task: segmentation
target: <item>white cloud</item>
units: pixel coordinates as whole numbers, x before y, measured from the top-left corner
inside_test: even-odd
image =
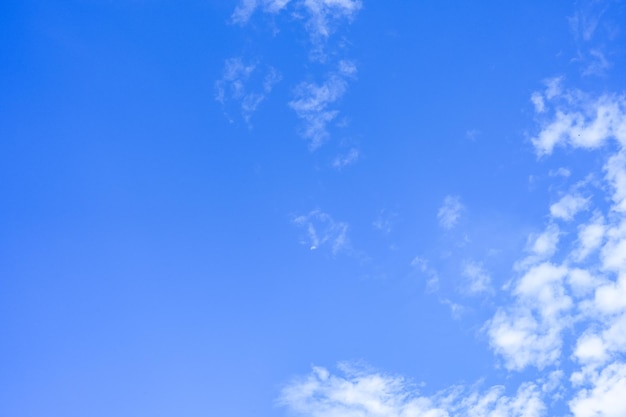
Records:
[[[293,223],[306,230],[306,235],[301,242],[306,245],[312,250],[316,250],[328,246],[333,254],[349,249],[350,245],[348,234],[349,225],[347,223],[335,221],[329,214],[322,212],[318,210],[314,210],[307,214],[294,218]]]
[[[233,22],[244,25],[248,22],[257,9],[270,14],[277,14],[286,9],[290,4],[294,5],[293,12],[294,16],[304,15],[304,25],[309,34],[313,48],[311,58],[322,61],[326,58],[322,47],[333,32],[336,25],[341,21],[350,22],[362,7],[362,2],[358,0],[299,0],[295,1],[289,0],[242,0],[233,13],[231,18]]]
[[[329,74],[325,82],[318,84],[307,82],[302,83],[297,86],[295,92],[295,98],[288,104],[303,122],[302,136],[309,141],[309,146],[311,150],[315,150],[328,139],[329,135],[328,128],[328,124],[334,120],[339,112],[330,108],[330,106],[338,101],[345,93],[347,89],[349,79],[353,77],[356,72],[356,68],[354,64],[348,61],[341,61],[338,70]]]
[[[556,364],[560,358],[562,345],[561,334],[571,321],[567,313],[572,308],[572,300],[567,294],[564,286],[568,268],[545,262],[530,269],[518,280],[512,292],[515,297],[514,303],[509,307],[499,308],[493,319],[488,322],[487,330],[492,348],[505,359],[505,365],[508,369],[521,370],[529,366],[534,366],[540,369]]]
[[[572,220],[577,213],[587,208],[589,204],[589,200],[578,195],[567,194],[549,208],[552,217],[568,221]]]
[[[539,134],[532,138],[532,142],[539,156],[551,154],[555,146],[566,145],[591,149],[601,147],[609,138],[615,138],[622,144],[626,143],[626,100],[624,96],[607,94],[592,99],[575,90],[561,91],[558,82],[552,81],[543,93],[535,92],[531,98],[535,104],[540,96],[545,104],[544,108],[538,108],[538,114],[551,113],[551,117],[543,124]]]
[[[430,395],[423,395],[403,379],[374,372],[344,369],[344,376],[336,376],[321,368],[316,368],[313,374],[286,387],[281,398],[282,404],[307,417],[379,417],[466,416],[470,417],[537,416],[546,414],[545,399],[561,400],[569,406],[573,417],[622,417],[626,415],[626,365],[623,358],[626,353],[626,100],[623,95],[609,94],[593,97],[574,90],[563,89],[561,79],[552,79],[535,99],[536,110],[544,120],[540,130],[532,142],[538,154],[547,156],[558,146],[585,149],[597,148],[613,142],[601,176],[596,174],[598,196],[581,197],[577,188],[549,207],[549,217],[543,231],[529,236],[526,252],[514,266],[512,279],[504,287],[506,301],[495,308],[494,316],[482,327],[491,348],[509,371],[524,371],[533,366],[536,372],[526,372],[520,375],[537,375],[536,381],[522,384],[515,395],[507,396],[500,386],[483,391],[455,387]],[[439,224],[448,230],[456,226],[464,208],[457,196],[447,196],[438,213]],[[479,263],[467,263],[462,273],[469,279],[469,287],[478,292],[487,287],[489,276]],[[431,289],[436,289],[439,279],[437,272],[424,258],[416,257],[411,264],[428,278]],[[442,296],[440,300],[454,309],[461,306]],[[560,171],[557,175],[568,176],[570,171]],[[320,241],[316,228],[312,236]],[[567,387],[562,379],[570,379]]]
[[[333,167],[340,170],[345,167],[353,164],[357,162],[359,158],[360,154],[359,150],[356,148],[351,148],[347,153],[342,155],[338,155],[333,161]]]
[[[439,276],[436,270],[431,267],[427,259],[417,256],[411,261],[411,266],[415,268],[424,274],[428,277],[427,282],[427,289],[432,292],[438,290],[439,286]]]
[[[579,225],[578,230],[578,248],[573,253],[574,259],[580,262],[586,259],[591,254],[599,248],[603,241],[606,232],[605,221],[603,216],[598,213],[596,213],[590,222]]]
[[[292,0],[241,0],[241,3],[236,8],[231,18],[234,23],[244,24],[248,22],[248,21],[257,9],[260,8],[265,12],[275,14],[283,10]]]
[[[545,112],[546,108],[545,102],[542,94],[536,92],[531,95],[531,101],[533,104],[535,108],[535,112],[537,113],[541,113]]]
[[[222,78],[215,82],[215,99],[225,107],[230,103],[237,105],[246,123],[249,123],[252,115],[271,92],[273,88],[281,79],[280,74],[272,67],[268,68],[264,75],[260,74],[261,72],[256,63],[251,63],[247,64],[240,58],[232,58],[225,61]],[[253,84],[251,78],[255,73],[259,76],[259,80],[253,80],[260,85],[251,91],[250,84]]]
[[[574,417],[621,417],[626,416],[626,364],[620,362],[616,362],[606,367],[599,375],[594,377],[590,388],[582,389],[577,395],[569,404]]]
[[[437,216],[440,226],[448,230],[454,228],[457,224],[461,215],[465,208],[461,202],[459,197],[457,196],[448,195],[446,196],[442,205],[438,211]]]
[[[450,417],[454,416],[481,417],[539,417],[545,415],[545,406],[540,397],[540,391],[535,384],[522,384],[513,396],[506,396],[503,386],[495,386],[482,392],[476,389],[468,389],[460,386],[428,396],[421,394],[412,383],[402,378],[371,371],[356,369],[346,365],[340,365],[343,375],[334,375],[324,368],[315,367],[310,375],[294,381],[283,389],[278,403],[301,415],[311,417]]]
[[[467,291],[471,294],[489,293],[493,291],[491,287],[491,277],[484,268],[482,264],[474,261],[465,262],[462,268],[462,275],[468,279],[467,286]]]
[[[553,224],[548,224],[543,232],[538,234],[533,233],[528,236],[527,248],[526,249],[529,255],[514,264],[515,270],[522,271],[547,259],[554,255],[557,250],[561,235],[561,231],[557,225]]]
[[[550,217],[543,231],[529,236],[525,254],[515,265],[513,272],[517,275],[504,287],[508,301],[498,307],[483,328],[492,350],[500,357],[505,368],[511,371],[523,371],[533,366],[538,372],[536,381],[522,385],[515,395],[508,397],[500,386],[482,392],[455,387],[429,396],[422,395],[402,379],[373,372],[346,372],[345,376],[334,376],[320,368],[307,378],[293,383],[283,393],[282,404],[306,416],[407,417],[428,416],[532,416],[545,414],[544,399],[563,399],[575,417],[623,416],[626,411],[622,400],[626,394],[626,366],[621,362],[626,352],[626,150],[626,127],[622,120],[624,107],[618,95],[607,95],[599,99],[563,89],[560,80],[551,80],[542,94],[547,120],[534,143],[539,154],[550,154],[556,145],[588,149],[601,146],[614,139],[618,148],[607,160],[598,190],[608,192],[590,214],[587,210],[592,204],[592,195],[583,198],[576,189],[549,207]],[[468,262],[463,267],[463,274],[468,280],[469,292],[479,293],[489,288],[490,277],[479,262]],[[441,226],[450,229],[457,225],[464,207],[458,197],[447,196],[437,215]],[[426,276],[431,290],[437,290],[439,274],[424,258],[416,257],[411,265]],[[459,313],[463,307],[440,295],[440,301]],[[553,135],[556,122],[568,120],[560,135]],[[568,369],[571,386],[563,387],[564,369]],[[566,176],[569,172],[560,171],[557,175]]]
[[[309,15],[309,19],[307,23],[308,28],[314,37],[318,37],[327,38],[331,33],[331,26],[332,22],[341,19],[346,19],[351,20],[362,7],[361,1],[357,0],[304,0],[303,4]]]

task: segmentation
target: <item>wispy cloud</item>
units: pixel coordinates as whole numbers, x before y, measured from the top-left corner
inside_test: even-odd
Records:
[[[242,0],[233,13],[232,22],[239,24],[246,24],[257,10],[276,15],[293,4],[292,13],[296,21],[303,21],[305,27],[309,34],[312,47],[311,52],[311,58],[322,62],[326,57],[324,51],[325,44],[340,22],[344,21],[351,22],[362,6],[362,1],[356,0]]]
[[[243,24],[247,23],[256,10],[260,8],[263,12],[275,14],[283,10],[292,0],[241,0],[241,3],[236,8],[231,17],[231,18],[234,23]]]
[[[339,170],[344,168],[357,162],[360,156],[360,151],[356,148],[351,148],[347,153],[337,156],[333,161],[333,167]]]
[[[589,203],[589,199],[576,194],[566,194],[557,202],[550,206],[550,213],[552,217],[567,221],[571,221],[577,213],[587,209]]]
[[[349,249],[350,243],[348,236],[349,225],[345,222],[335,221],[330,215],[319,210],[314,210],[305,215],[298,216],[293,219],[293,223],[304,230],[305,234],[301,241],[301,243],[309,247],[310,250],[316,250],[329,247],[332,253],[336,254]]]
[[[579,62],[582,66],[582,75],[586,76],[593,75],[605,75],[612,65],[606,57],[608,45],[619,32],[615,23],[606,18],[610,15],[609,10],[619,2],[609,0],[584,0],[577,3],[577,8],[575,12],[569,19],[570,27],[575,41],[577,45],[577,54],[573,60]]]
[[[426,275],[427,279],[426,283],[427,285],[427,289],[431,292],[437,291],[439,288],[439,275],[436,270],[432,267],[426,258],[420,256],[416,256],[411,262],[411,266],[423,274]]]
[[[309,46],[309,60],[315,61],[324,75],[316,81],[302,81],[295,86],[292,100],[288,104],[296,113],[302,123],[300,133],[309,143],[310,150],[315,150],[330,138],[330,126],[336,119],[339,113],[336,105],[347,91],[349,81],[355,78],[357,70],[355,63],[344,58],[346,41],[330,43],[332,35],[345,24],[351,22],[362,7],[362,0],[241,0],[231,16],[232,22],[243,26],[248,23],[255,13],[260,12],[276,15],[284,11],[290,13],[291,22],[303,25],[308,34]],[[245,120],[249,121],[251,115],[270,92],[273,86],[280,78],[273,68],[263,84],[263,89],[251,92],[246,87],[248,79],[256,68],[255,64],[245,65],[240,58],[227,61],[222,79],[216,83],[216,99],[224,104],[229,99],[239,103]],[[359,156],[358,149],[354,148],[345,155],[337,157],[333,162],[333,167],[339,169],[355,163]],[[327,48],[334,46],[331,54],[327,54]]]
[[[215,99],[222,104],[226,110],[229,104],[234,104],[238,107],[240,112],[246,123],[249,123],[252,115],[271,92],[274,86],[281,80],[281,76],[274,68],[269,67],[263,74],[256,63],[246,63],[240,58],[232,58],[225,61],[222,77],[215,84]],[[253,75],[257,75],[256,79],[252,80]],[[252,84],[258,84],[253,87],[249,86]]]
[[[462,274],[467,280],[467,289],[468,293],[473,294],[491,293],[493,290],[491,287],[491,277],[484,267],[483,264],[475,261],[468,261],[463,264],[462,269]]]
[[[438,211],[437,216],[440,226],[445,229],[450,230],[456,226],[460,218],[462,213],[465,209],[464,205],[461,202],[460,198],[457,196],[448,195],[445,198],[442,205]]]
[[[328,126],[337,116],[339,112],[331,107],[346,93],[349,80],[355,77],[356,67],[351,61],[341,61],[336,71],[331,72],[323,83],[319,84],[308,82],[304,82],[298,85],[295,90],[295,97],[289,104],[303,123],[302,136],[309,141],[309,148],[314,151],[329,138]]]
[[[422,394],[417,386],[404,378],[344,364],[339,364],[340,374],[331,374],[326,368],[314,367],[312,372],[305,377],[294,381],[284,388],[279,399],[279,404],[301,415],[311,417],[438,417],[467,416],[538,417],[544,414],[545,406],[540,397],[540,387],[533,384],[522,384],[513,395],[507,396],[504,387],[496,386],[482,390],[476,387],[456,386],[429,396]]]
[[[398,214],[394,212],[390,212],[386,210],[381,210],[377,218],[372,224],[375,229],[383,233],[388,234],[393,230],[393,227],[397,219]]]

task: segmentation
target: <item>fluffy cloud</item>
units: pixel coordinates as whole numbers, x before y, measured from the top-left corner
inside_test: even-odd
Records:
[[[587,149],[600,147],[612,141],[612,147],[601,172],[593,174],[599,181],[590,197],[582,197],[580,186],[551,205],[543,231],[529,235],[525,254],[514,265],[513,276],[503,288],[504,292],[495,299],[505,299],[482,328],[491,348],[510,372],[533,370],[520,375],[538,375],[535,379],[522,384],[514,395],[507,395],[501,386],[481,391],[457,387],[426,396],[402,378],[347,368],[338,377],[318,367],[312,374],[287,386],[280,402],[300,414],[313,417],[340,416],[368,417],[537,416],[546,414],[546,401],[563,401],[574,417],[621,417],[626,415],[626,364],[623,359],[626,352],[626,132],[624,99],[619,95],[589,96],[576,91],[563,89],[559,79],[549,81],[543,93],[532,96],[538,115],[545,118],[533,142],[539,155],[548,155],[558,146]],[[467,262],[462,270],[471,292],[480,292],[489,287],[490,277],[479,262]],[[447,196],[438,214],[441,226],[450,229],[456,225],[463,208],[458,197]],[[440,277],[424,258],[413,259],[412,266],[428,277],[435,290]]]
[[[568,221],[572,220],[577,213],[586,209],[589,203],[589,200],[578,195],[567,194],[557,202],[550,206],[550,212],[552,217]]]
[[[626,100],[623,95],[605,94],[595,98],[591,98],[577,90],[563,91],[560,86],[560,79],[553,79],[548,82],[545,91],[533,93],[532,100],[539,114],[549,114],[549,119],[545,120],[538,135],[532,138],[532,142],[539,156],[550,154],[556,146],[566,145],[590,149],[600,147],[613,137],[622,145],[626,144]]]
[[[622,417],[626,415],[626,401],[624,400],[626,395],[626,364],[620,362],[616,362],[605,368],[599,375],[593,378],[592,386],[590,388],[581,390],[569,404],[572,411],[575,417]]]

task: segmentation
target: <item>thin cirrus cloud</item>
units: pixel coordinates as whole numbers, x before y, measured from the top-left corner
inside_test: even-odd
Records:
[[[467,261],[462,267],[462,275],[467,279],[466,286],[467,292],[472,295],[494,292],[491,286],[491,277],[482,264],[482,263],[474,261]]]
[[[447,230],[454,228],[457,224],[465,208],[461,202],[460,197],[456,196],[449,195],[445,197],[442,205],[438,211],[437,216],[439,223],[441,227]]]
[[[318,250],[328,248],[334,256],[335,255],[350,248],[350,241],[348,235],[349,225],[344,222],[334,220],[332,216],[319,210],[314,210],[305,215],[298,216],[293,219],[293,224],[304,230],[305,234],[301,240],[301,243],[309,247],[310,250]]]
[[[320,64],[321,74],[317,76],[322,82],[302,81],[293,88],[293,98],[287,103],[300,120],[300,135],[309,142],[309,150],[314,151],[330,138],[329,125],[337,119],[339,111],[336,107],[337,103],[346,93],[349,82],[355,78],[357,68],[354,62],[348,59],[342,58],[344,47],[340,46],[333,52],[334,60],[329,60],[326,51],[332,35],[345,22],[350,23],[362,7],[360,0],[242,0],[230,17],[233,22],[243,26],[258,12],[276,15],[287,10],[291,11],[292,21],[303,25],[309,36],[310,46],[309,59]],[[224,77],[217,84],[217,95],[218,101],[224,102],[228,89],[233,100],[240,101],[245,120],[249,120],[249,116],[271,90],[266,82],[262,91],[250,94],[243,92],[244,85],[251,72],[250,67],[235,61],[227,61]],[[355,148],[346,155],[338,156],[333,162],[333,167],[340,169],[357,162],[359,154],[359,150]]]
[[[231,17],[233,22],[242,25],[246,24],[257,10],[267,13],[273,14],[277,14],[283,11],[291,4],[293,4],[295,12],[303,12],[305,15],[304,24],[310,36],[315,48],[320,47],[322,42],[328,39],[333,31],[333,26],[344,20],[351,21],[362,6],[362,2],[358,0],[305,0],[301,1],[283,0],[242,0],[233,13]]]
[[[403,378],[369,370],[341,365],[336,375],[323,368],[314,368],[311,374],[287,384],[279,400],[282,405],[305,416],[316,417],[331,416],[388,417],[518,416],[535,417],[555,415],[551,408],[557,403],[568,408],[573,417],[621,417],[626,415],[626,321],[626,141],[623,121],[626,114],[620,95],[593,96],[562,89],[551,97],[574,97],[560,102],[548,98],[537,111],[550,115],[540,126],[534,145],[537,152],[547,157],[557,145],[586,151],[607,145],[604,167],[594,174],[600,179],[596,194],[583,200],[560,200],[547,208],[547,221],[542,232],[530,235],[527,247],[513,268],[513,278],[503,288],[499,303],[483,327],[490,348],[510,374],[530,379],[506,390],[498,386],[484,390],[456,386],[427,395]],[[412,265],[435,280],[439,277],[425,259],[415,258]],[[465,274],[473,279],[486,281],[487,274],[476,265],[466,269]],[[560,136],[554,137],[554,124],[560,124],[564,118],[578,121],[575,125],[566,123]],[[440,218],[454,219],[455,205],[448,203]]]
[[[319,84],[308,82],[301,83],[295,89],[295,97],[288,105],[294,110],[302,122],[301,134],[309,143],[309,149],[314,150],[320,147],[329,137],[328,126],[338,115],[338,111],[332,106],[339,101],[346,92],[349,80],[355,77],[356,67],[351,61],[340,61],[337,70],[330,73],[324,82]],[[355,162],[359,154],[355,154],[349,162]]]
[[[215,98],[224,108],[226,113],[229,106],[233,105],[238,108],[245,122],[249,124],[252,115],[271,92],[275,85],[281,81],[281,76],[274,68],[269,67],[263,74],[257,63],[245,63],[241,57],[226,59],[223,70],[222,77],[215,82]],[[260,79],[255,81],[260,82],[260,86],[255,89],[251,89],[252,80],[255,76]]]
[[[360,156],[360,152],[359,152],[358,148],[351,148],[347,153],[340,155],[336,156],[332,163],[333,167],[339,170],[351,165],[355,164],[358,160]]]
[[[577,46],[577,53],[573,60],[580,63],[582,66],[581,74],[584,76],[603,76],[612,66],[611,62],[607,59],[607,50],[605,40],[615,37],[615,28],[611,28],[611,23],[607,24],[605,17],[608,11],[618,3],[612,0],[604,1],[590,1],[580,1],[576,11],[569,19],[570,28]]]

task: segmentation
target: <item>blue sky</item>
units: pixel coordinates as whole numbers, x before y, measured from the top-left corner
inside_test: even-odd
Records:
[[[129,1],[79,0],[40,2],[25,0],[0,4],[0,366],[0,416],[129,416],[482,417],[597,416],[626,416],[626,182],[625,4],[621,1],[419,2],[351,0]]]

